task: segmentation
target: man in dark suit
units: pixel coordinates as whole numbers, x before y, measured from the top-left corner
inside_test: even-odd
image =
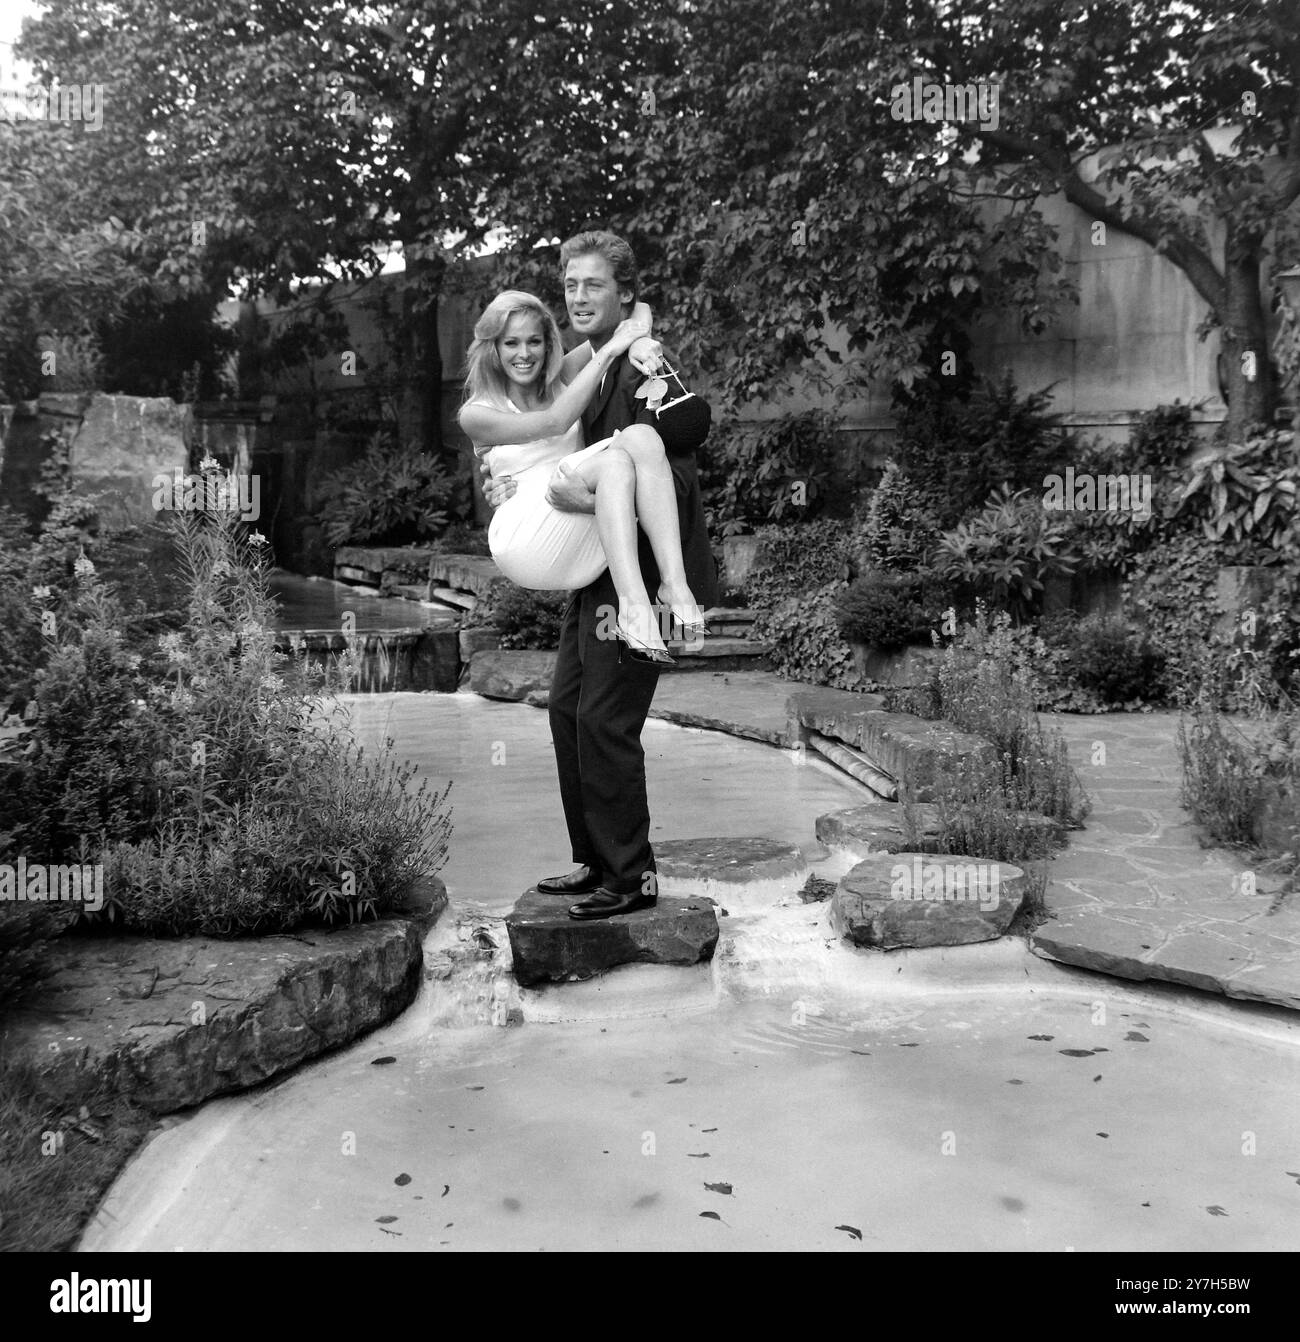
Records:
[[[576,919],[605,918],[656,904],[656,866],[651,848],[643,749],[639,740],[662,668],[636,659],[611,634],[618,599],[608,570],[570,601],[562,621],[559,651],[548,704],[563,806],[577,871],[537,882],[540,892],[562,896],[585,896],[568,911]],[[672,376],[659,414],[634,395],[643,378],[624,354],[615,362],[582,418],[585,442],[592,443],[638,423],[653,427],[662,439],[674,479],[686,576],[701,609],[718,604],[717,575],[707,534],[694,453],[707,437],[711,415],[708,405]],[[560,258],[567,308],[574,332],[599,350],[639,297],[637,273],[631,246],[611,232],[582,232],[563,244]],[[559,510],[594,513],[594,493],[576,476],[560,473],[548,492],[548,501]],[[661,579],[646,535],[639,530],[639,557],[647,592],[656,593]],[[487,489],[494,507],[510,495],[512,485]]]

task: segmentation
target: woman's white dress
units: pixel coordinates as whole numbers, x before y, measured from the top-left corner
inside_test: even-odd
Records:
[[[518,490],[495,510],[487,536],[493,559],[506,577],[522,587],[540,590],[577,590],[590,585],[608,565],[593,514],[561,512],[546,502],[545,494],[557,463],[573,465],[605,449],[618,435],[583,448],[580,423],[560,435],[526,443],[494,445],[485,455],[493,481],[506,474],[514,478]],[[474,402],[492,409],[524,413],[508,399]]]

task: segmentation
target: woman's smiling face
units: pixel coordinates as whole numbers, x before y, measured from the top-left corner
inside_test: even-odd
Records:
[[[546,342],[540,318],[534,313],[516,312],[509,319],[505,329],[496,342],[496,349],[507,378],[519,386],[531,386],[542,374],[546,360]]]

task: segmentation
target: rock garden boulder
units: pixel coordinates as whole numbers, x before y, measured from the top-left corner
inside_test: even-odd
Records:
[[[906,947],[951,946],[991,940],[1004,934],[1022,904],[1028,878],[1020,867],[970,856],[900,851],[873,855],[858,863],[840,882],[831,900],[831,923],[839,935],[858,946],[888,950]]]

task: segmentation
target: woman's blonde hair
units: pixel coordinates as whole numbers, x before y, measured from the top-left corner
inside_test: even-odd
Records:
[[[540,320],[545,344],[545,354],[542,372],[542,400],[553,400],[561,371],[564,352],[557,323],[546,305],[534,295],[521,291],[505,291],[493,298],[476,323],[467,356],[463,403],[486,397],[498,400],[507,398],[510,382],[503,369],[496,345],[512,317],[518,314],[534,315]]]

